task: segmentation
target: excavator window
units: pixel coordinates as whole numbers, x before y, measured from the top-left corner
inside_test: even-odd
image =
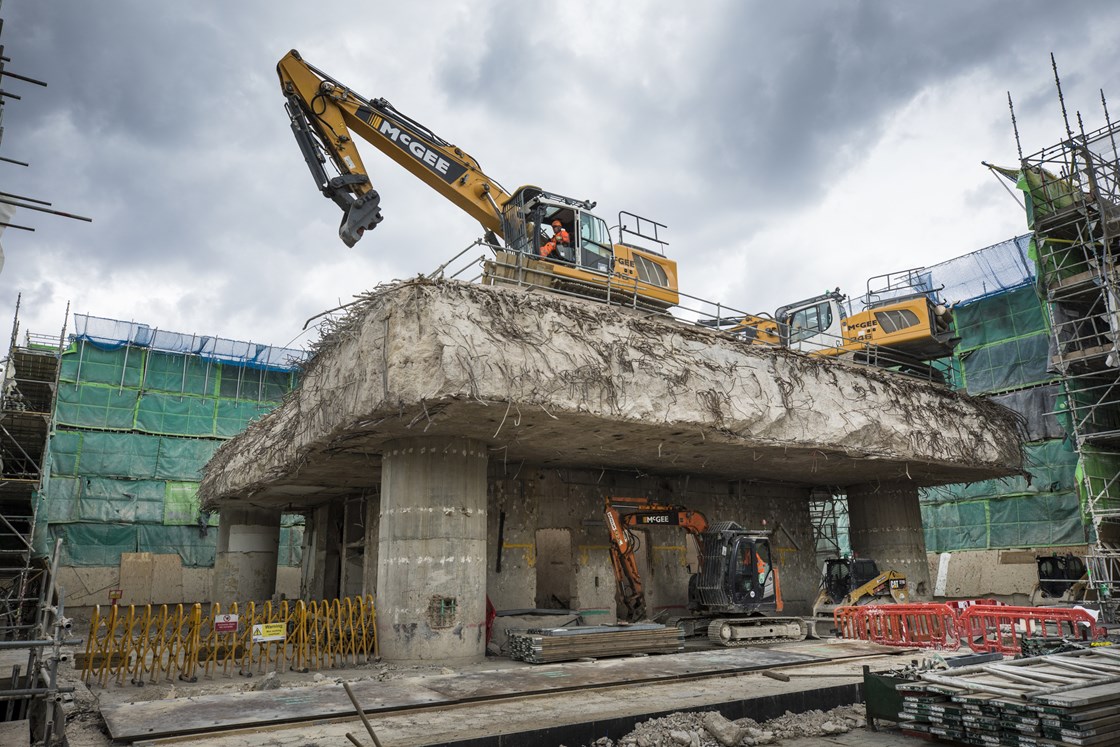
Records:
[[[916,326],[920,323],[918,317],[911,309],[898,309],[894,310],[877,311],[873,314],[884,332],[889,333],[893,333]]]
[[[659,265],[645,257],[639,254],[633,254],[639,279],[643,282],[665,288],[669,287],[668,278],[663,268]]]
[[[613,244],[605,221],[589,213],[581,213],[579,219],[580,227],[578,240],[580,255],[580,265],[589,269],[601,272],[609,272],[613,265]]]
[[[794,313],[789,321],[791,343],[799,342],[820,334],[829,329],[832,324],[832,310],[829,303],[825,302],[803,308]]]

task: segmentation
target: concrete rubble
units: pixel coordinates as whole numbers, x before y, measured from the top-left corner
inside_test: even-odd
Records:
[[[591,747],[752,747],[756,745],[776,744],[788,739],[824,737],[862,728],[866,725],[864,706],[858,704],[835,708],[826,712],[814,710],[798,714],[788,712],[782,716],[762,723],[746,718],[730,721],[717,712],[680,712],[641,723],[630,733],[617,740],[602,738],[592,743]]]

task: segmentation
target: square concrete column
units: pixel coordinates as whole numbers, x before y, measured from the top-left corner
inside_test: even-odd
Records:
[[[874,559],[877,563],[880,571],[895,570],[906,575],[910,593],[915,601],[928,600],[932,591],[930,582],[917,487],[910,483],[895,482],[856,485],[846,488],[850,523],[850,539],[852,550],[857,556]]]
[[[241,603],[271,599],[275,593],[278,557],[281,514],[279,510],[250,507],[242,509],[222,509],[219,518],[219,532],[213,580],[213,600],[226,605],[235,601]]]
[[[395,662],[468,662],[481,660],[485,654],[487,450],[485,443],[469,439],[449,437],[421,437],[387,442],[383,451],[376,590],[377,631],[383,659]]]

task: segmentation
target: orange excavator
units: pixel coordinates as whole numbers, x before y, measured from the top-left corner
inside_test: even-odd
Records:
[[[688,592],[689,614],[671,621],[690,635],[706,635],[713,643],[730,647],[778,641],[801,640],[813,632],[810,623],[799,618],[773,617],[783,609],[778,570],[773,564],[769,533],[748,530],[734,522],[709,523],[702,513],[680,506],[661,504],[641,498],[605,497],[604,512],[611,541],[610,550],[619,596],[627,620],[636,621],[647,617],[643,588],[635,556],[639,541],[632,528],[679,526],[698,541],[699,570],[690,577]]]

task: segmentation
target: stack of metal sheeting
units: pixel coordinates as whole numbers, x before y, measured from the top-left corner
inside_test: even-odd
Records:
[[[548,663],[588,658],[601,658],[626,655],[676,653],[684,650],[683,633],[679,628],[655,624],[635,624],[623,626],[592,626],[553,628],[535,628],[522,631],[508,631],[507,649],[511,658],[532,663]]]
[[[1120,744],[1120,649],[1101,647],[1025,659],[986,664],[954,670],[921,673],[921,680],[897,686],[903,695],[900,728],[913,736],[933,737],[966,744],[1036,747],[1061,744],[1100,747]]]

